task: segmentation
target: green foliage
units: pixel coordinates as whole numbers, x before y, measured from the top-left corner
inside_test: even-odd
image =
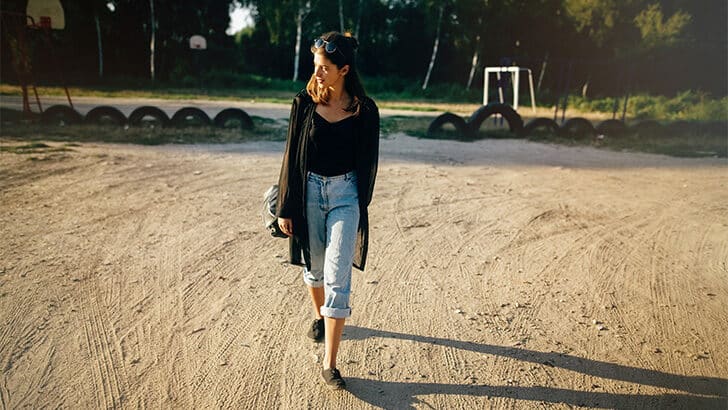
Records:
[[[367,77],[362,80],[368,93],[382,99],[399,100],[423,100],[449,102],[470,102],[477,101],[482,98],[482,91],[475,89],[467,90],[462,84],[442,83],[433,84],[425,90],[421,90],[421,81],[399,77],[390,76],[388,77]]]
[[[202,86],[202,88],[219,89],[225,88],[240,89],[279,90],[294,93],[302,89],[306,84],[302,82],[293,82],[289,80],[267,77],[252,74],[242,73],[226,69],[214,69],[195,77],[191,76],[186,76],[176,83],[185,87],[195,87]]]
[[[626,86],[648,94],[673,94],[680,90],[703,90],[717,96],[728,95],[728,56],[726,51],[728,2],[717,0],[707,2],[680,0],[467,0],[447,1],[437,57],[429,83],[433,90],[420,94],[415,88],[424,81],[437,30],[440,2],[431,0],[342,0],[345,28],[355,30],[359,40],[358,62],[361,75],[383,80],[384,85],[371,84],[371,93],[399,93],[420,98],[436,99],[469,98],[476,93],[458,89],[468,81],[474,55],[477,63],[472,89],[482,89],[482,67],[501,64],[504,58],[534,70],[537,79],[546,55],[550,56],[541,89],[562,90],[566,71],[571,72],[571,93],[590,79],[589,91],[596,94],[621,93]],[[338,1],[270,0],[237,0],[242,5],[255,7],[252,16],[255,24],[232,36],[226,36],[232,0],[155,0],[155,82],[150,80],[151,13],[148,1],[114,0],[115,10],[110,12],[104,0],[88,2],[65,1],[67,28],[52,34],[53,47],[46,46],[39,32],[28,33],[28,45],[34,45],[27,61],[19,61],[13,30],[3,32],[2,38],[0,76],[5,81],[18,82],[17,72],[32,68],[35,82],[58,85],[63,78],[72,84],[105,86],[121,76],[145,87],[155,88],[157,82],[196,86],[208,79],[220,84],[267,87],[264,81],[239,78],[238,73],[271,78],[292,79],[298,15],[303,16],[298,78],[307,78],[312,71],[308,44],[321,33],[339,28]],[[192,53],[188,46],[189,36],[202,33],[208,40],[208,51]],[[22,10],[25,2],[18,0],[5,0],[3,10]],[[99,35],[103,49],[104,77],[99,79]],[[385,85],[391,76],[395,79],[391,87]],[[96,18],[101,25],[96,32]]]
[[[614,34],[614,30],[618,23],[620,16],[620,9],[618,0],[564,0],[564,7],[567,14],[572,20],[575,27],[578,32],[585,34],[592,38],[596,45],[600,46],[604,44],[608,41],[609,36]]]
[[[677,11],[669,18],[665,20],[660,4],[651,4],[637,15],[634,19],[636,25],[640,31],[644,48],[654,48],[660,46],[668,46],[676,43],[683,32],[686,26],[691,20],[691,16],[683,11]]]

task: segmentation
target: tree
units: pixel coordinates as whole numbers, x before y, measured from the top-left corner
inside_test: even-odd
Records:
[[[432,72],[435,62],[439,45],[440,39],[443,16],[445,9],[445,3],[442,3],[439,8],[436,33],[429,65],[424,81],[422,85],[422,90],[426,90],[429,82],[430,76]]]
[[[338,0],[338,7],[339,17],[340,27],[339,32],[344,33],[345,29],[344,19],[343,4],[343,0]]]
[[[363,8],[364,0],[358,0],[357,15],[356,22],[354,28],[354,35],[357,39],[359,36],[361,20],[361,17],[363,13],[364,9]]]
[[[312,10],[311,1],[307,0],[305,2],[301,0],[299,3],[298,12],[296,18],[297,29],[296,32],[296,40],[295,45],[294,60],[293,81],[298,81],[299,73],[300,51],[302,39],[302,26],[303,22],[311,11]]]
[[[463,47],[468,46],[472,48],[472,57],[470,60],[470,68],[466,85],[466,89],[470,89],[478,67],[480,63],[481,40],[484,29],[484,21],[488,6],[488,0],[462,0],[454,3],[455,10],[454,11],[459,28],[457,35],[465,40],[462,44]]]

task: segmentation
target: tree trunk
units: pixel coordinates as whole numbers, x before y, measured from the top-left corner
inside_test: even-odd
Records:
[[[155,61],[154,63],[155,57],[155,27],[154,4],[154,0],[150,0],[151,22],[151,28],[150,51],[150,76],[152,80],[155,80]]]
[[[299,7],[296,19],[297,26],[296,35],[294,65],[293,82],[298,81],[299,77],[299,71],[300,51],[302,39],[302,23],[311,9],[311,2],[306,0],[305,4],[299,2]]]
[[[345,28],[344,25],[343,5],[343,4],[342,0],[338,0],[339,10],[340,29],[340,33],[344,33]]]
[[[549,57],[549,53],[547,52],[541,67],[541,72],[540,70],[539,77],[537,87],[537,92],[540,92],[541,87],[542,83],[546,70],[548,62]]]
[[[103,78],[103,70],[104,72],[103,63],[103,54],[102,41],[100,25],[98,14],[99,13],[95,13],[95,22],[97,34],[98,54],[98,60],[99,78]]]
[[[444,4],[440,8],[439,14],[436,34],[436,38],[434,44],[431,58],[425,79],[422,86],[422,90],[426,90],[428,85],[432,70],[434,66],[439,45],[442,19],[444,11]]]
[[[357,17],[357,18],[354,31],[354,35],[358,40],[360,27],[361,19],[361,15],[363,11],[363,1],[365,0],[359,0],[358,4]]]
[[[479,53],[480,35],[477,35],[476,40],[476,46],[471,62],[471,68],[466,88],[468,91],[471,87],[472,83],[477,67],[478,63]]]
[[[302,38],[302,23],[303,17],[301,8],[299,8],[296,19],[297,26],[296,35],[295,50],[294,65],[293,82],[298,81],[299,71],[300,49]]]

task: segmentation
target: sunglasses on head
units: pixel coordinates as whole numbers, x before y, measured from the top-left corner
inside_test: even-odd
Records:
[[[330,54],[339,51],[339,53],[343,56],[344,56],[343,52],[337,48],[337,45],[332,41],[327,41],[322,38],[319,38],[315,40],[314,44],[314,48],[318,49],[322,47],[324,47],[325,51]]]

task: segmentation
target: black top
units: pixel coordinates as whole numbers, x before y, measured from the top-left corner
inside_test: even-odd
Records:
[[[311,129],[309,151],[308,170],[317,174],[325,176],[335,176],[345,174],[355,169],[355,148],[354,117],[350,116],[339,121],[330,123],[315,111],[313,118],[313,125]]]

